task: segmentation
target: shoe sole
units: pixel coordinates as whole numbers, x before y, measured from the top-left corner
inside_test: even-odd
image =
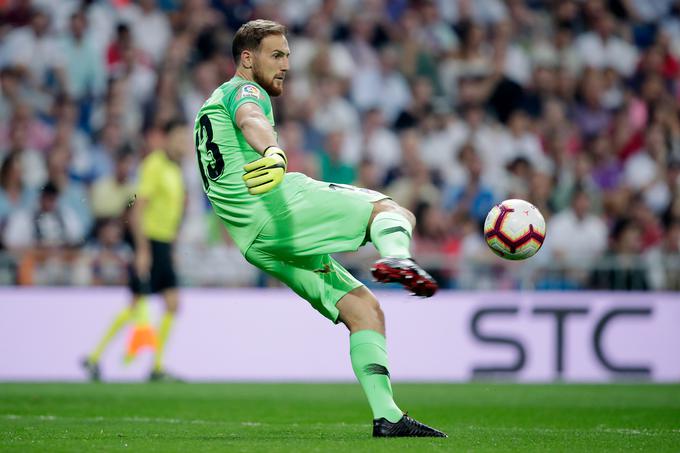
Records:
[[[413,270],[408,268],[395,268],[383,263],[378,263],[370,270],[376,281],[383,283],[399,283],[414,295],[422,297],[430,297],[435,294],[438,288],[436,282],[423,277]]]

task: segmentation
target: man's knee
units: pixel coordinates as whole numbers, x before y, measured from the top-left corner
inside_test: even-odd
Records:
[[[371,218],[371,222],[379,213],[384,212],[396,212],[400,214],[406,218],[414,228],[416,223],[416,218],[413,213],[409,210],[401,206],[397,203],[390,199],[384,199],[374,203],[374,207]]]
[[[370,297],[368,300],[368,304],[369,312],[367,315],[368,318],[377,324],[384,328],[385,320],[384,313],[377,299],[373,295],[369,293]]]
[[[385,331],[385,323],[384,314],[377,299],[367,288],[363,286],[352,291],[343,297],[336,305],[340,313],[340,319],[348,328],[352,333],[362,330],[374,330],[384,335]]]

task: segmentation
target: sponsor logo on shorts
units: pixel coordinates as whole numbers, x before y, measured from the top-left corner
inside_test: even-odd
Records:
[[[324,264],[324,267],[319,269],[315,269],[314,272],[320,274],[327,274],[331,272],[332,272],[331,266],[328,264]]]

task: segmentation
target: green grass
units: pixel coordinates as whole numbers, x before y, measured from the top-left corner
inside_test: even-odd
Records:
[[[223,451],[311,452],[490,451],[650,451],[680,451],[680,385],[613,385],[411,384],[394,384],[400,406],[418,419],[448,432],[449,439],[370,439],[370,414],[359,385],[341,384],[56,384],[0,384],[0,451],[117,451],[200,452]]]

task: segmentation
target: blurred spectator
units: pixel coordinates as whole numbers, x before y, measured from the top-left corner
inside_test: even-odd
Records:
[[[434,272],[432,275],[442,287],[448,287],[448,283],[451,277],[442,259],[445,255],[441,252],[447,253],[451,252],[449,243],[452,233],[447,222],[447,216],[442,210],[425,202],[420,202],[416,206],[413,212],[417,219],[413,240],[413,248],[415,255],[419,257],[419,263],[429,272]]]
[[[41,189],[36,209],[25,209],[13,211],[8,219],[4,234],[4,243],[7,248],[20,250],[34,247],[51,249],[78,245],[84,237],[84,228],[77,216],[69,207],[58,204],[59,188],[50,181]]]
[[[595,266],[595,270],[590,277],[590,287],[596,289],[623,290],[645,290],[650,289],[640,253],[642,249],[641,244],[641,232],[638,226],[631,222],[625,220],[618,223],[614,228],[612,234],[612,246],[603,257]]]
[[[392,123],[400,112],[410,103],[411,99],[410,89],[405,78],[398,70],[399,56],[398,50],[392,46],[386,46],[381,49],[379,57],[379,67],[357,68],[352,79],[351,98],[354,104],[362,111],[378,107],[382,112],[387,122]]]
[[[401,155],[401,147],[398,138],[391,130],[386,127],[383,114],[381,110],[377,108],[371,108],[365,114],[363,120],[360,134],[347,134],[343,150],[343,157],[347,162],[355,165],[363,158],[367,158],[373,160],[377,166],[381,176],[384,176],[388,169],[395,165],[399,162]]]
[[[655,246],[662,240],[664,233],[660,218],[654,213],[641,197],[637,196],[632,199],[628,206],[628,215],[626,219],[632,221],[639,230],[639,249],[643,251]]]
[[[34,191],[26,187],[22,180],[21,162],[18,153],[10,153],[4,159],[0,168],[0,232],[8,217],[13,211],[17,210],[30,209],[35,201],[36,195]]]
[[[315,174],[319,172],[313,168],[316,163],[312,155],[312,151],[305,149],[304,142],[304,128],[298,121],[288,121],[278,126],[280,144],[285,148],[288,163],[287,167],[288,171],[297,172],[301,172],[307,174]]]
[[[157,8],[156,0],[139,0],[137,4],[131,3],[121,11],[122,20],[130,24],[133,39],[136,47],[143,51],[152,61],[156,63],[160,62],[167,47],[171,36],[171,31],[167,16]]]
[[[661,290],[677,291],[680,290],[680,221],[673,221],[667,228],[665,236],[662,242],[648,251],[645,256],[646,262],[649,267],[649,280],[651,285],[654,289]]]
[[[30,84],[38,89],[47,88],[55,92],[64,86],[63,73],[62,74],[63,62],[58,42],[50,27],[50,17],[43,9],[33,9],[29,25],[11,30],[5,38],[0,52],[3,56],[4,61],[18,69],[24,77],[28,78]]]
[[[546,239],[543,254],[549,255],[555,264],[563,264],[576,269],[587,269],[595,263],[606,249],[608,233],[607,227],[602,219],[591,213],[591,202],[587,192],[577,188],[572,194],[571,208],[558,213],[548,222]]]
[[[58,205],[69,212],[73,212],[77,217],[82,236],[89,233],[92,223],[92,217],[89,204],[85,202],[89,199],[85,186],[81,183],[72,179],[69,173],[69,163],[71,160],[71,154],[68,148],[58,145],[50,152],[47,161],[47,170],[49,183],[55,185],[58,191]]]
[[[587,193],[594,211],[599,213],[600,209],[600,199],[601,195],[600,190],[594,180],[592,173],[592,159],[589,155],[582,153],[567,161],[556,176],[556,186],[551,196],[551,203],[556,211],[561,211],[567,208],[570,204],[574,194],[578,189]]]
[[[193,120],[202,105],[210,96],[214,90],[218,87],[221,82],[217,66],[213,63],[209,61],[203,61],[195,66],[191,72],[192,82],[188,88],[182,95],[182,105],[184,117]]]
[[[355,67],[364,70],[377,70],[379,67],[379,58],[373,43],[376,31],[374,19],[367,16],[356,11],[350,23],[350,32],[347,43],[347,47],[354,62]]]
[[[91,272],[90,281],[95,285],[118,285],[122,286],[128,283],[128,268],[132,262],[133,252],[131,248],[123,239],[123,228],[119,219],[101,219],[95,230],[95,239],[86,246],[84,254]]]
[[[663,211],[670,201],[670,193],[665,177],[669,154],[661,126],[653,124],[646,130],[644,147],[625,162],[624,175],[626,184],[635,191],[641,191],[645,200],[657,213]]]
[[[575,106],[574,119],[584,137],[588,139],[606,130],[610,124],[611,114],[606,108],[603,101],[604,88],[602,72],[596,69],[590,69],[584,74],[580,88],[580,102]]]
[[[440,66],[439,75],[444,93],[452,98],[460,97],[461,85],[464,81],[477,81],[491,73],[493,63],[489,49],[485,44],[485,30],[481,25],[466,21],[459,24],[459,32],[461,36],[461,47],[456,58],[446,58]],[[464,98],[458,100],[465,102]]]
[[[54,130],[48,123],[37,116],[41,113],[37,111],[34,106],[26,102],[21,102],[14,105],[10,120],[0,124],[0,150],[18,146],[29,148],[38,151],[46,151],[52,143],[54,139]],[[13,135],[16,129],[21,129],[21,134],[17,136]]]
[[[123,91],[121,94],[127,103],[136,109],[140,109],[149,101],[154,89],[158,75],[149,67],[139,61],[137,49],[131,47],[122,50],[121,61],[113,70],[112,76],[122,82],[121,86]]]
[[[108,45],[106,53],[106,58],[107,72],[111,73],[116,70],[117,67],[123,63],[123,57],[124,53],[133,47],[132,35],[129,26],[125,23],[119,23],[116,27],[116,32],[113,40]]]
[[[497,157],[505,162],[503,163],[508,163],[519,158],[524,158],[535,168],[545,171],[550,170],[550,164],[544,154],[538,136],[530,129],[531,121],[526,112],[522,110],[516,110],[510,114],[508,121],[508,127],[507,132],[500,138],[499,143],[506,149],[496,149]]]
[[[508,197],[523,199],[528,198],[529,194],[529,185],[533,177],[534,169],[531,163],[524,157],[520,156],[509,162],[506,167],[507,173],[507,181],[505,185]]]
[[[419,155],[420,145],[420,138],[417,132],[413,130],[402,132],[401,138],[402,152],[402,158],[400,163],[389,171],[386,178],[386,185],[384,192],[404,207],[413,210],[419,202],[425,202],[435,206],[441,205],[441,191],[435,184],[435,173],[427,167]]]
[[[432,111],[433,86],[430,80],[424,77],[417,77],[411,83],[411,90],[412,96],[410,102],[399,113],[393,126],[398,130],[414,127],[418,125],[419,120]]]
[[[616,36],[615,31],[616,22],[613,16],[607,12],[603,12],[595,19],[594,28],[593,30],[582,35],[578,38],[575,44],[580,57],[586,66],[601,69],[608,67],[614,68],[619,73],[624,76],[629,76],[633,73],[637,59],[637,51],[631,44]]]
[[[380,191],[382,188],[382,183],[383,179],[380,174],[378,168],[372,160],[365,158],[359,163],[355,185],[359,187],[366,188],[372,190]]]
[[[432,51],[436,56],[442,56],[454,52],[459,46],[458,38],[450,26],[441,16],[440,11],[434,1],[424,1],[420,9],[420,13],[422,17],[422,29],[421,44]]]
[[[178,78],[178,74],[171,70],[168,70],[160,74],[156,82],[156,87],[154,95],[150,97],[148,101],[144,106],[144,117],[143,130],[159,128],[170,121],[175,118],[183,118],[183,109],[178,87],[179,82]]]
[[[87,40],[88,30],[87,17],[85,11],[81,10],[71,14],[69,31],[60,41],[61,47],[60,52],[63,57],[63,65],[66,81],[65,89],[67,94],[75,100],[80,101],[97,97],[103,93],[105,85],[101,57],[92,43]]]
[[[327,134],[326,145],[320,156],[321,180],[343,184],[353,184],[355,177],[354,167],[344,162],[342,158],[342,147],[345,136],[341,131],[334,131]]]
[[[643,267],[649,288],[675,288],[680,207],[680,2],[668,0],[584,1],[467,0],[371,1],[166,1],[15,0],[3,11],[0,34],[0,236],[21,244],[36,244],[34,223],[53,237],[61,228],[57,218],[72,218],[62,230],[79,230],[77,244],[88,235],[93,219],[124,217],[136,166],[146,151],[143,134],[177,116],[193,123],[196,110],[235,69],[229,50],[234,30],[252,17],[278,18],[288,24],[292,59],[284,96],[274,99],[279,142],[288,152],[290,171],[301,171],[315,178],[354,184],[385,192],[407,207],[422,209],[430,269],[460,288],[538,288],[616,287],[608,274],[596,274],[593,266],[623,275]],[[520,268],[500,260],[486,250],[479,225],[490,205],[508,197],[524,197],[539,207],[549,224],[545,250]],[[208,207],[194,160],[183,164],[188,190],[187,219],[181,235],[183,266],[205,269],[198,264],[211,261],[225,268],[238,259],[231,245],[208,246]],[[23,269],[34,269],[33,282],[118,281],[108,271],[84,273],[70,269],[61,247],[17,255],[18,282],[30,282]],[[183,275],[196,284],[245,284],[256,279],[251,273],[231,280],[222,272],[198,272],[184,268]],[[115,250],[116,227],[104,221],[97,250]],[[49,180],[59,193],[56,209],[48,209],[54,194],[38,192]],[[642,261],[617,257],[622,252],[642,255]],[[596,284],[587,277],[597,275],[610,282]],[[83,249],[68,247],[75,255]]]
[[[92,213],[95,219],[106,219],[108,218],[117,219],[121,217],[128,206],[134,201],[135,189],[135,185],[131,177],[133,167],[136,163],[131,149],[127,148],[121,148],[116,156],[115,168],[113,174],[101,177],[92,185],[90,196],[90,202]]]
[[[79,110],[74,101],[64,96],[57,96],[53,109],[54,127],[54,135],[51,149],[58,147],[65,148],[69,151],[68,170],[73,179],[81,181],[89,181],[94,164],[91,152],[91,140],[88,134],[84,130],[80,128],[78,123],[79,117]]]
[[[592,159],[593,165],[591,172],[593,181],[598,187],[598,191],[607,192],[615,189],[620,186],[623,174],[623,167],[615,152],[615,150],[605,134],[599,134],[590,139],[586,145],[586,150]]]
[[[467,140],[469,132],[465,123],[461,121],[442,103],[438,103],[434,108],[433,112],[424,116],[419,125],[419,130],[422,134],[422,138],[420,154],[423,160],[429,168],[434,169],[447,181],[454,183],[459,182],[462,172],[457,155],[460,149]]]
[[[495,198],[491,188],[484,183],[482,176],[483,165],[480,159],[471,145],[465,145],[460,151],[458,158],[461,162],[465,171],[465,179],[458,185],[447,188],[443,193],[443,209],[449,212],[464,213],[479,222],[483,222],[489,210],[493,207]]]
[[[31,130],[29,122],[24,120],[19,112],[18,110],[8,125],[9,141],[8,146],[5,150],[4,155],[16,154],[19,161],[22,174],[21,178],[23,182],[28,188],[37,189],[45,183],[47,177],[47,173],[43,154],[39,151],[30,147],[29,143]],[[18,108],[24,109],[22,106]]]
[[[0,120],[7,122],[10,118],[15,105],[25,99],[28,95],[22,88],[18,71],[11,67],[5,67],[0,70]]]
[[[95,180],[113,175],[114,167],[118,152],[124,145],[124,135],[120,122],[114,119],[110,119],[105,123],[103,127],[94,138],[95,142],[90,150],[92,157],[91,178]]]
[[[313,119],[313,126],[323,133],[340,130],[349,130],[356,131],[360,125],[359,116],[356,110],[348,100],[343,97],[344,91],[342,82],[339,78],[327,77],[318,81],[318,94],[310,99],[314,104],[315,113]]]

